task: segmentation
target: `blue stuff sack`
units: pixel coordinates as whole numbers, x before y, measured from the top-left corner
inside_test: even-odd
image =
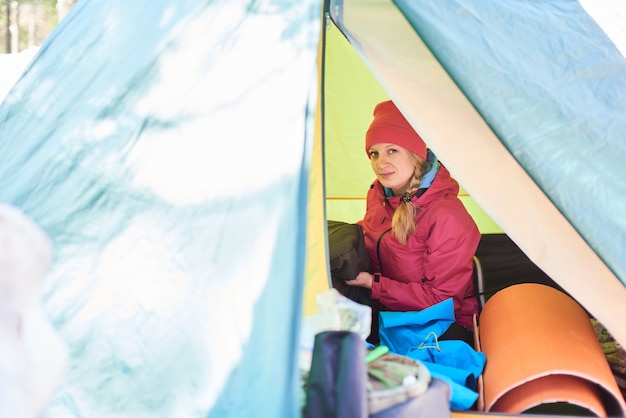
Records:
[[[446,332],[455,321],[453,300],[450,298],[421,311],[401,312],[380,312],[379,316],[380,324],[379,332],[381,344],[389,347],[390,352],[406,356],[421,361],[430,371],[432,376],[440,378],[448,383],[451,387],[451,395],[450,406],[451,410],[466,410],[472,408],[478,397],[476,390],[476,381],[484,369],[486,358],[484,353],[476,351],[464,341],[456,340],[438,341],[439,337]]]

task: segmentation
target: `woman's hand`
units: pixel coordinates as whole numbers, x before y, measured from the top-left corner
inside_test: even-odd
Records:
[[[356,277],[354,280],[349,280],[345,281],[345,283],[351,286],[364,287],[370,289],[372,288],[372,282],[373,278],[372,274],[371,274],[367,272],[360,272]]]

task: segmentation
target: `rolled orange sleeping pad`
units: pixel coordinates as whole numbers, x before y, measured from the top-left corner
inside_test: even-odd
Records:
[[[600,345],[588,315],[571,297],[556,289],[542,284],[526,283],[508,287],[498,292],[487,301],[480,315],[479,326],[480,349],[485,353],[487,360],[483,375],[484,395],[484,410],[498,413],[519,414],[541,405],[561,403],[575,405],[602,417],[626,415],[626,405]]]

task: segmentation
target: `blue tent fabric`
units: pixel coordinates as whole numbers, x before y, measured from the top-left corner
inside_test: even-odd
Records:
[[[316,1],[157,1],[92,0],[79,2],[40,49],[33,62],[0,107],[0,200],[18,207],[46,230],[54,242],[55,261],[45,281],[42,296],[46,311],[70,348],[70,364],[45,417],[216,417],[299,416],[299,378],[296,363],[304,268],[308,162],[311,149],[320,3]]]
[[[460,0],[444,2],[421,2],[394,0],[399,8],[442,65],[511,153],[587,242],[621,281],[626,285],[626,265],[624,258],[626,220],[622,215],[626,210],[626,185],[621,178],[626,160],[626,74],[626,60],[611,40],[577,1],[562,0],[549,2],[500,0],[487,2]]]

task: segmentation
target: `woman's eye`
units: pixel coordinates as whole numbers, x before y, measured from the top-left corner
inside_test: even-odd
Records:
[[[375,157],[379,156],[378,155],[378,152],[376,151],[371,151],[369,154],[370,158]]]
[[[396,153],[399,152],[395,149],[389,149],[388,152],[390,154]]]

